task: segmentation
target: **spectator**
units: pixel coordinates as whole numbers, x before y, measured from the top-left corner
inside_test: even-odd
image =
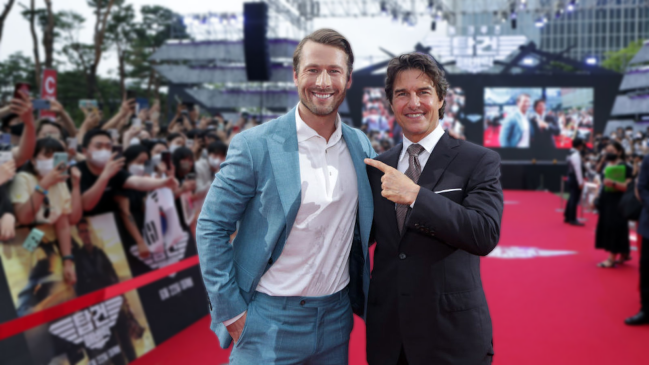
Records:
[[[185,147],[187,138],[182,134],[178,133],[173,133],[167,136],[167,142],[169,147],[169,151],[173,154],[175,150],[180,147]]]
[[[53,156],[55,152],[64,152],[64,146],[57,140],[50,137],[38,140],[33,158],[28,162],[22,172],[18,173],[11,186],[11,200],[14,205],[17,220],[20,225],[49,224],[54,226],[61,253],[64,260],[64,275],[66,282],[73,284],[76,280],[76,275],[73,263],[70,230],[70,221],[73,207],[71,194],[64,182],[68,179],[67,169],[64,163],[54,167],[54,160]],[[71,184],[78,186],[79,181],[76,177]]]
[[[183,217],[182,206],[180,200],[180,196],[188,192],[193,194],[196,189],[196,179],[194,169],[194,157],[191,149],[184,147],[179,147],[172,153],[172,160],[175,170],[175,175],[180,185],[179,187],[174,190],[174,195],[176,198],[176,205],[179,217]],[[181,225],[184,230],[188,230],[189,226],[191,226],[193,222],[188,222],[182,219],[181,220]]]
[[[214,179],[215,174],[220,170],[220,165],[225,160],[227,153],[227,147],[223,142],[216,141],[209,144],[207,150],[208,157],[199,159],[196,163],[195,168],[197,177],[196,182],[196,193],[193,198],[196,200],[200,200],[204,199]]]
[[[630,250],[628,222],[619,212],[618,207],[623,194],[626,190],[627,184],[631,181],[632,173],[632,167],[628,165],[624,162],[626,158],[624,150],[621,144],[614,141],[609,144],[605,150],[605,164],[601,164],[600,170],[604,187],[600,190],[599,201],[597,206],[599,213],[596,231],[596,248],[605,250],[609,253],[609,257],[604,261],[598,264],[599,267],[606,268],[611,268],[626,261],[630,260]],[[610,166],[624,166],[625,170],[625,178],[623,182],[615,181],[605,176],[605,169]]]
[[[16,171],[15,162],[11,159],[0,166],[0,241],[7,241],[13,239],[15,235],[15,217],[13,208],[7,188],[7,182],[13,179]]]

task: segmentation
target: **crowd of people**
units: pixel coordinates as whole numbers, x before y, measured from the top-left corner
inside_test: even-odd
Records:
[[[71,237],[70,230],[86,217],[110,212],[115,214],[116,224],[125,248],[136,244],[141,257],[148,257],[151,253],[143,237],[147,193],[166,188],[171,189],[182,229],[193,232],[203,199],[226,156],[229,141],[239,132],[257,125],[257,120],[244,114],[234,123],[226,121],[221,115],[200,117],[200,108],[190,103],[182,103],[177,107],[176,114],[168,125],[160,124],[160,104],[156,102],[149,108],[139,109],[135,99],[125,100],[116,114],[107,119],[97,107],[82,108],[85,117],[79,128],[59,102],[51,100],[51,109],[57,117],[36,119],[30,96],[20,91],[8,104],[0,107],[2,138],[0,157],[0,240],[6,242],[14,239],[18,227],[34,228],[41,224],[51,225],[56,233],[66,283],[78,285],[79,268],[75,268],[75,257],[83,253]],[[188,202],[194,214],[187,214]]]

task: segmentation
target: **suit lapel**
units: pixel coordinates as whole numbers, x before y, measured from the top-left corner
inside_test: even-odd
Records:
[[[454,148],[460,145],[458,141],[449,137],[446,131],[442,137],[434,148],[420,176],[418,183],[422,188],[433,190],[450,163],[458,153]]]
[[[386,212],[388,217],[387,221],[390,226],[389,230],[393,232],[397,235],[399,235],[399,231],[397,222],[396,209],[395,203],[392,202],[386,198],[382,198],[383,205],[381,209]],[[398,162],[403,146],[402,142],[396,146],[379,157],[380,161],[396,169],[398,168]]]
[[[293,226],[301,201],[301,186],[297,136],[295,116],[295,108],[279,120],[275,132],[267,139],[269,156],[279,196],[286,219],[286,223],[289,230]]]

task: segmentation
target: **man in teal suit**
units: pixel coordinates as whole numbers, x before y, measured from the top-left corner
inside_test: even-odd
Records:
[[[293,62],[294,76],[300,99],[298,106],[282,117],[238,134],[231,142],[227,156],[208,193],[197,225],[197,242],[201,268],[210,303],[213,329],[225,349],[235,340],[229,364],[346,364],[348,360],[348,342],[353,323],[353,313],[364,315],[370,275],[368,246],[373,214],[373,204],[364,159],[376,156],[368,139],[362,132],[342,124],[337,111],[351,85],[353,54],[348,41],[334,30],[321,29],[303,39],[295,50]],[[238,228],[238,235],[230,245],[229,237]]]
[[[531,139],[533,138],[533,130],[526,114],[531,104],[530,97],[528,94],[522,93],[516,98],[516,109],[514,113],[510,115],[503,121],[499,137],[500,143],[500,147],[508,147],[529,148]]]

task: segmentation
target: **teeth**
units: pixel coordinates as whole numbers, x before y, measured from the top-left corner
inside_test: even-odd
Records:
[[[422,116],[424,115],[421,113],[417,113],[419,114],[407,114],[405,115],[412,118],[416,118]]]
[[[314,95],[318,98],[322,99],[326,99],[332,96],[334,94],[322,94],[314,93]]]

